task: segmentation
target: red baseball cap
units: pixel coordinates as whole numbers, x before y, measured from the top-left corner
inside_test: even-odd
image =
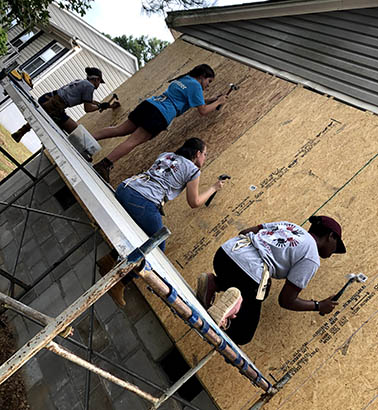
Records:
[[[341,227],[338,222],[336,222],[333,218],[326,216],[320,216],[322,225],[325,227],[329,228],[331,231],[337,235],[337,247],[335,253],[337,253],[341,254],[346,253],[346,249],[344,244],[341,238],[342,238],[342,231]]]

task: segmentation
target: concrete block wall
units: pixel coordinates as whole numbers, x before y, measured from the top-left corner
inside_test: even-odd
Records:
[[[0,267],[28,285],[35,285],[19,300],[52,317],[57,316],[86,290],[100,277],[95,264],[95,249],[98,259],[110,251],[109,247],[99,234],[90,236],[94,232],[91,226],[70,221],[51,215],[35,213],[12,207],[0,213]],[[122,309],[117,306],[109,295],[104,295],[93,307],[94,315],[92,323],[89,309],[73,323],[75,331],[73,338],[83,345],[88,345],[91,325],[93,328],[92,349],[103,356],[92,355],[92,362],[113,374],[131,382],[158,397],[162,393],[100,358],[104,357],[163,388],[173,385],[159,364],[159,360],[170,352],[172,343],[158,320],[135,285],[131,282],[126,289],[127,306]],[[81,410],[85,408],[85,391],[87,372],[82,368],[44,349],[22,368],[29,403],[32,409]],[[88,223],[89,219],[78,203],[69,201],[69,191],[64,191],[65,185],[54,168],[50,173],[17,200],[16,204],[74,218]],[[135,395],[91,373],[90,381],[89,409],[104,410],[129,408],[135,410],[150,408],[149,403]],[[40,330],[40,326],[13,312],[7,311],[9,321],[14,330],[19,348]],[[0,199],[9,202],[25,189],[32,181],[26,174],[19,170],[9,179],[0,185]],[[34,175],[45,171],[52,165],[44,155],[40,154],[25,167]],[[192,401],[197,407],[206,410],[217,409],[203,390]],[[88,351],[61,338],[56,341],[83,358],[88,358]],[[160,408],[165,409],[181,409],[185,406],[171,398]],[[0,292],[8,293],[9,281],[0,274]],[[78,247],[65,259],[65,255],[81,241],[89,236],[88,240]],[[19,298],[24,290],[16,284],[15,297]],[[41,275],[47,272],[46,276],[41,279]]]

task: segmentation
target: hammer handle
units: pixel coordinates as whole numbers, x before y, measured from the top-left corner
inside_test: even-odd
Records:
[[[205,206],[208,207],[212,201],[215,196],[217,192],[215,192],[212,194],[211,195],[205,203]]]
[[[340,290],[332,299],[332,301],[336,301],[340,298],[347,288],[352,282],[352,280],[349,280]],[[326,314],[322,313],[318,313],[322,316],[323,316]]]

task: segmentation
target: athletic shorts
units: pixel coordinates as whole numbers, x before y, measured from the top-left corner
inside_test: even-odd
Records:
[[[62,98],[55,93],[57,92],[51,92],[43,95],[37,100],[42,107],[49,115],[59,127],[62,127],[65,122],[70,118],[65,111],[66,105]]]
[[[145,100],[138,105],[128,116],[129,120],[134,123],[137,127],[141,127],[153,135],[151,138],[153,138],[166,129],[168,125],[166,119],[157,107]]]

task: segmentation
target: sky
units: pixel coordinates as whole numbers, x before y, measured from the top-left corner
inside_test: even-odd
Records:
[[[138,37],[145,34],[149,37],[156,37],[162,40],[172,42],[173,38],[164,21],[164,16],[158,15],[148,16],[142,13],[142,0],[95,0],[91,3],[92,7],[83,18],[91,25],[101,32],[109,34],[113,37],[124,35]],[[215,6],[235,5],[235,4],[259,2],[265,0],[218,0]]]

